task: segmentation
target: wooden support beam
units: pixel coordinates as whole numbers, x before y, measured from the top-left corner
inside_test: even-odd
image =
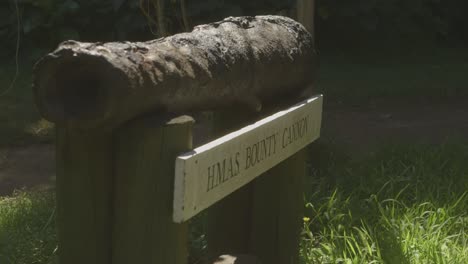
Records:
[[[115,187],[112,264],[144,263],[149,264],[186,264],[188,254],[188,223],[176,224],[172,221],[172,212],[174,180],[174,162],[178,154],[189,150],[192,146],[192,129],[193,119],[186,116],[173,119],[140,118],[127,124],[116,132],[115,169]]]
[[[302,227],[303,207],[303,187],[306,170],[306,150],[302,149],[284,161],[280,163],[256,179],[212,206],[208,211],[208,222],[207,229],[209,258],[223,254],[247,254],[257,256],[262,263],[277,264],[298,264],[300,231]],[[228,126],[231,131],[245,125],[246,119],[260,119],[260,115],[266,116],[278,111],[279,107],[275,107],[258,114],[246,113],[231,111],[222,115],[215,122],[215,127],[220,127],[224,135]],[[309,134],[320,128],[320,111],[310,113]],[[281,136],[282,143],[277,144],[284,144],[284,133],[282,129]],[[316,109],[321,110],[321,97]]]
[[[278,165],[254,181],[253,185],[252,206],[252,220],[251,229],[250,252],[260,258],[263,263],[276,264],[299,264],[299,245],[304,205],[303,194],[304,190],[303,187],[306,171],[305,167],[307,150],[303,149]]]
[[[208,209],[207,222],[208,258],[212,259],[217,256],[225,254],[243,254],[248,253],[249,247],[250,232],[251,204],[251,185],[249,184],[231,194]],[[238,129],[254,121],[258,114],[249,110],[231,109],[229,110],[216,112],[214,115],[213,131],[215,138],[220,137],[230,132]]]
[[[111,264],[112,197],[113,193],[112,133],[84,132],[69,126],[58,126],[57,133],[56,153],[57,175],[56,191],[58,212],[57,219],[58,226],[59,262],[65,264]]]
[[[258,257],[263,263],[276,264],[299,264],[299,251],[300,233],[302,226],[303,208],[304,204],[303,197],[303,186],[306,170],[306,149],[303,149],[277,165],[252,182],[250,231],[249,250],[248,252]],[[263,114],[273,113],[278,111],[285,107],[284,103],[283,105],[272,106],[269,110],[265,110]],[[315,116],[318,113],[310,113]]]

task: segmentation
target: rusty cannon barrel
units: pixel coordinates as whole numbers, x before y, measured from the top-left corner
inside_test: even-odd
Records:
[[[221,108],[236,105],[259,109],[265,103],[284,100],[286,96],[299,97],[303,90],[310,85],[314,77],[315,53],[312,36],[301,24],[289,18],[278,16],[258,16],[254,17],[230,17],[218,22],[197,26],[192,32],[179,34],[146,42],[126,42],[88,43],[73,41],[65,41],[54,51],[44,57],[35,65],[33,87],[36,103],[41,114],[50,121],[60,124],[67,124],[86,129],[102,127],[113,128],[141,114],[158,111],[169,112],[179,112]]]

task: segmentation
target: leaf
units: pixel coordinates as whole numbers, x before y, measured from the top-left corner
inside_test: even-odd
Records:
[[[0,28],[0,37],[5,38],[6,38],[9,32],[8,28]]]
[[[80,5],[76,2],[72,0],[66,0],[61,6],[61,11],[69,11],[74,12],[79,10],[80,9]]]
[[[329,17],[329,13],[327,8],[325,7],[321,7],[318,9],[318,13],[319,17],[323,19],[323,20],[327,20]]]
[[[359,3],[359,7],[360,11],[365,12],[371,12],[373,8],[375,8],[377,4],[377,0],[361,0]]]
[[[113,4],[114,11],[118,11],[122,5],[123,5],[126,0],[113,0],[112,4]]]
[[[15,19],[12,19],[11,13],[13,12],[9,10],[5,8],[6,9],[0,9],[0,17],[3,19],[0,19],[0,27],[5,26],[9,26],[7,25],[13,24],[13,25],[17,23],[16,18],[15,16]],[[16,16],[16,11],[15,14]]]
[[[373,15],[365,15],[367,16],[363,16],[360,20],[361,25],[367,30],[371,31],[375,31],[377,29],[378,23],[379,21],[377,16]]]
[[[38,7],[44,10],[45,10],[49,11],[53,9],[54,5],[54,0],[38,0],[36,1],[31,1],[31,2],[33,5]]]
[[[80,38],[80,37],[79,33],[75,30],[71,28],[64,28],[59,30],[58,35],[60,41],[69,40],[79,40]]]
[[[24,33],[27,34],[29,33],[43,24],[44,20],[44,18],[42,14],[42,12],[36,12],[38,11],[34,12],[28,16],[26,16],[22,24],[23,30]]]

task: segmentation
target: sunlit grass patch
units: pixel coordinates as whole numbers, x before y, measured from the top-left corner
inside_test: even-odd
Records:
[[[5,264],[28,264],[39,263],[43,264],[50,263],[55,263],[55,258],[57,246],[57,242],[55,226],[55,204],[53,192],[48,191],[20,191],[9,197],[0,197],[0,263]]]
[[[305,221],[301,251],[304,263],[464,263],[468,263],[467,229],[468,225],[468,164],[468,151],[465,145],[447,145],[440,147],[400,147],[386,150],[366,160],[344,163],[322,174],[318,174],[313,188],[314,192],[309,198],[310,203],[306,205],[309,221]]]
[[[356,160],[347,159],[345,155],[338,154],[336,149],[328,147],[320,156],[316,155],[312,181],[306,192],[306,214],[303,219],[304,227],[302,235],[300,252],[303,263],[388,263],[392,264],[461,263],[468,263],[468,242],[467,238],[468,214],[468,144],[460,143],[441,146],[414,146],[392,147],[380,151],[376,154]],[[55,227],[54,196],[52,190],[46,191],[21,191],[10,197],[0,198],[0,263],[13,264],[54,263],[57,252],[57,240]],[[203,216],[192,222],[191,239],[191,261],[198,261],[206,250]]]
[[[31,124],[25,128],[25,132],[31,136],[40,139],[40,138],[44,139],[51,138],[54,134],[54,128],[55,128],[54,124],[42,118],[37,121]]]

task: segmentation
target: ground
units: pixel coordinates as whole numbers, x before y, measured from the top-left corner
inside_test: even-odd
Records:
[[[421,143],[440,144],[451,139],[468,139],[468,106],[456,105],[400,105],[396,104],[382,107],[366,108],[355,108],[343,107],[330,109],[324,113],[324,125],[322,134],[332,139],[337,143],[345,148],[354,153],[377,148],[384,143]]]
[[[330,106],[325,105],[322,134],[325,140],[333,140],[336,145],[340,145],[350,154],[364,153],[375,150],[384,142],[388,143],[393,141],[401,143],[424,143],[439,144],[451,139],[461,139],[468,140],[468,106],[460,104],[418,105],[387,104],[383,106],[366,107]],[[32,187],[50,184],[54,179],[54,148],[52,144],[43,144],[45,143],[18,147],[7,147],[0,150],[0,196],[11,194],[15,188]]]
[[[55,173],[54,154],[54,147],[50,144],[35,144],[29,146],[4,148],[0,150],[0,196],[8,195],[12,193],[13,190],[18,188],[39,186],[45,184],[50,184]]]

